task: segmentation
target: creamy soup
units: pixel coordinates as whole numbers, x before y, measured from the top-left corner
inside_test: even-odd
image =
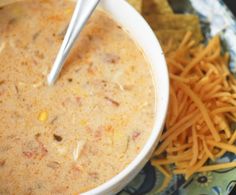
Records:
[[[74,3],[61,0],[29,0],[10,5],[0,9],[0,195],[37,195],[58,194],[73,195],[90,190],[107,181],[120,172],[136,157],[143,147],[149,136],[153,126],[155,111],[155,93],[150,66],[140,50],[129,35],[103,11],[96,11],[91,18],[80,36],[59,78],[54,86],[47,86],[46,77],[55,59],[73,11]]]

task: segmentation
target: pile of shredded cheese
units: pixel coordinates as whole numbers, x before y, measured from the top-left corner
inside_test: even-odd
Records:
[[[171,50],[171,43],[164,49],[169,70],[171,86],[170,89],[170,102],[166,124],[166,129],[163,133],[160,139],[160,143],[153,155],[152,164],[156,167],[166,176],[165,186],[172,177],[172,173],[177,174],[183,174],[187,179],[195,173],[216,170],[226,168],[236,167],[236,162],[221,164],[214,163],[216,159],[222,156],[226,151],[231,152],[236,154],[236,147],[234,143],[236,140],[236,131],[231,131],[230,124],[236,120],[236,80],[228,70],[229,56],[227,53],[223,54],[219,36],[215,36],[207,45],[197,45],[191,39],[191,33],[188,32],[179,46],[175,51]],[[174,171],[169,168],[174,166]]]

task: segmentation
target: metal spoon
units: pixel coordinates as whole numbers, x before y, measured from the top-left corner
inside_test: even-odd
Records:
[[[58,77],[63,66],[72,47],[79,34],[83,28],[89,18],[98,4],[100,0],[77,0],[76,6],[71,20],[67,31],[60,49],[58,53],[53,66],[50,73],[49,74],[47,79],[49,85],[53,85]]]

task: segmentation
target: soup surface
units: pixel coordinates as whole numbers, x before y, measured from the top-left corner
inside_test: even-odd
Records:
[[[79,38],[58,80],[54,86],[47,86],[46,77],[55,59],[73,11],[74,3],[61,0],[29,0],[27,1],[13,4],[0,9],[0,195],[57,194],[74,195],[81,192],[87,191],[105,182],[123,170],[137,155],[143,147],[149,136],[153,126],[155,111],[155,91],[149,64],[135,43],[124,30],[105,13],[99,10],[94,13]]]

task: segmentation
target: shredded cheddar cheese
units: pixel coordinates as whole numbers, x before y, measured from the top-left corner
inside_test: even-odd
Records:
[[[215,160],[220,157],[226,152],[231,152],[236,154],[236,147],[234,144],[236,140],[236,131],[231,131],[230,127],[230,123],[236,121],[236,81],[228,69],[229,59],[229,55],[221,53],[221,45],[219,36],[213,37],[206,46],[201,44],[197,46],[191,39],[191,33],[188,32],[176,50],[171,49],[171,44],[167,44],[167,46],[164,50],[166,54],[166,59],[169,69],[171,86],[170,89],[170,102],[166,124],[166,129],[163,133],[160,139],[160,143],[153,155],[152,164],[165,175],[166,181],[170,181],[171,174],[183,174],[187,179],[197,172],[211,171],[221,169],[236,167],[236,162],[225,163],[221,164],[214,164]],[[211,165],[206,165],[208,160],[211,160]]]

